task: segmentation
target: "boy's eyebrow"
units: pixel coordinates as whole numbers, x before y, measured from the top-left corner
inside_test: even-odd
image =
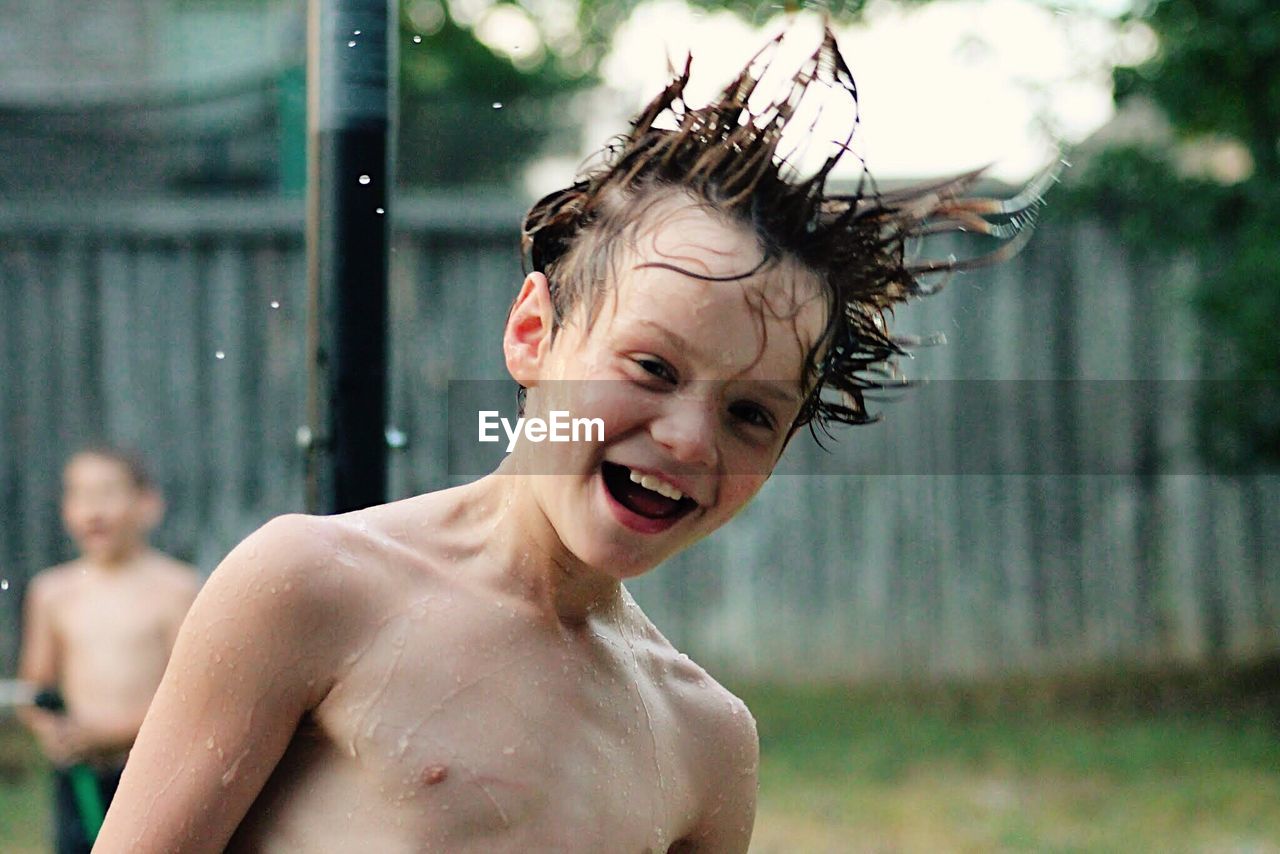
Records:
[[[797,403],[801,399],[799,394],[782,388],[782,383],[775,381],[766,381],[760,384],[762,393],[766,396],[788,405]]]
[[[696,347],[689,342],[666,327],[650,319],[640,318],[638,324],[656,333],[661,337],[674,349],[681,351],[697,351]]]
[[[661,324],[649,319],[639,319],[638,324],[653,331],[663,338],[674,349],[681,352],[698,352],[698,348],[690,342]],[[766,381],[756,381],[752,385],[758,387],[762,394],[785,404],[793,404],[801,401],[801,395],[796,391],[786,389],[783,385],[790,385],[784,381]]]

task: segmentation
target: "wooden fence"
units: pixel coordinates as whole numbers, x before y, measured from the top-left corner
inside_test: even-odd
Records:
[[[1192,271],[1171,261],[1152,268],[1094,225],[1046,226],[1014,263],[958,278],[941,294],[899,313],[902,330],[945,333],[950,343],[921,350],[905,372],[933,382],[883,406],[884,422],[844,432],[829,455],[801,441],[755,502],[722,532],[632,585],[637,598],[674,642],[721,672],[772,678],[944,677],[1051,670],[1125,661],[1196,660],[1274,650],[1280,617],[1280,477],[1227,478],[1200,471],[1190,447],[1189,397],[1202,372],[1195,327],[1184,306]],[[272,515],[301,508],[303,460],[294,440],[305,403],[305,288],[301,207],[287,201],[161,201],[0,207],[0,578],[0,673],[15,661],[20,597],[33,571],[71,555],[57,513],[60,464],[77,445],[100,438],[145,450],[166,492],[170,510],[156,543],[209,571],[234,543]],[[520,276],[515,229],[521,209],[509,200],[470,196],[401,202],[394,212],[391,423],[409,437],[408,447],[392,455],[391,492],[398,498],[455,481],[459,443],[447,416],[451,380],[501,378],[499,333]]]

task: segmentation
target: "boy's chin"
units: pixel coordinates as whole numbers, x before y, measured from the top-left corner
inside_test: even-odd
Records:
[[[614,541],[603,541],[593,538],[586,542],[570,543],[570,549],[581,563],[597,574],[621,581],[633,579],[650,572],[671,556],[683,550],[685,543],[667,544],[665,548],[659,548],[656,543],[649,548],[639,548]]]
[[[76,540],[77,549],[82,556],[94,561],[110,563],[121,559],[136,549],[134,543],[113,538],[107,538],[90,536],[82,538]]]

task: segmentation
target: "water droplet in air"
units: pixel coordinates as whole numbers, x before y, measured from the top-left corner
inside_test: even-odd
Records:
[[[422,38],[420,35],[417,35],[413,36],[413,41],[415,44],[419,44],[422,42]]]
[[[367,185],[372,181],[369,175],[366,174],[359,176],[358,181],[361,185]]]
[[[360,30],[353,30],[353,35],[359,36],[363,32]]]
[[[220,350],[215,352],[215,358],[219,360],[224,360],[226,355],[224,351]]]
[[[502,102],[496,101],[492,103],[492,108],[496,110],[502,109],[503,105]]]
[[[7,590],[9,587],[9,583],[8,579],[0,579],[0,590]]]
[[[270,307],[273,309],[278,309],[280,306],[280,302],[277,300],[272,300],[270,303]]]
[[[354,48],[357,44],[357,42],[353,40],[349,41],[348,40],[347,46],[350,48]]]
[[[385,209],[381,207],[377,207],[375,212],[377,213],[375,214],[381,215],[385,213]]]

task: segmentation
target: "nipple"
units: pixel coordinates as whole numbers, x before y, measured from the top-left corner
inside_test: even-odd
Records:
[[[448,769],[446,765],[434,764],[427,767],[424,771],[422,777],[425,784],[430,785],[438,784],[446,780],[448,773]]]

